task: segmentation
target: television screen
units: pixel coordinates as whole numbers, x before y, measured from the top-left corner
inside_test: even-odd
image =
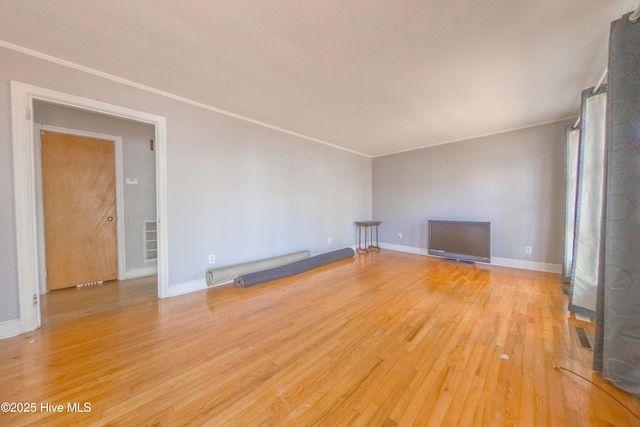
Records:
[[[491,222],[453,221],[429,220],[428,249],[428,254],[442,257],[465,261],[469,261],[490,262],[491,252]]]

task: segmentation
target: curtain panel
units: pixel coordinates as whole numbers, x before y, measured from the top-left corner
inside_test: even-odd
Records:
[[[594,368],[602,372],[603,376],[619,387],[640,397],[640,21],[633,23],[629,21],[628,15],[612,23],[610,36],[609,71],[608,132],[606,195],[606,205],[604,229],[605,249],[600,263],[603,271],[602,280],[598,288]]]
[[[602,86],[596,93],[592,87],[582,92],[582,113],[578,162],[576,212],[574,246],[569,307],[569,311],[595,319],[600,256],[602,249],[601,243],[604,203],[605,162],[607,97],[606,86]]]
[[[573,263],[575,230],[576,201],[577,187],[578,160],[580,136],[580,130],[569,127],[566,132],[565,155],[565,244],[563,268],[562,273],[564,282],[570,282]]]

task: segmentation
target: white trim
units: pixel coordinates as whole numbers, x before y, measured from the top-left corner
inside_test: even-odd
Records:
[[[425,248],[406,246],[402,245],[383,243],[381,242],[377,244],[383,249],[395,250],[396,251],[414,254],[428,256],[428,252]]]
[[[105,134],[62,127],[41,124],[34,122],[34,130],[41,130],[99,139],[113,141],[115,152],[114,159],[115,165],[116,205],[117,213],[116,217],[117,235],[117,252],[118,270],[117,274],[118,280],[124,280],[126,277],[126,246],[125,227],[124,220],[125,214],[124,203],[123,138],[119,136]],[[40,256],[39,259],[40,282],[39,289],[41,294],[46,293],[46,280],[44,274],[45,269],[44,248],[44,217],[42,209],[42,200],[37,200],[38,212],[37,220],[38,234],[37,238]],[[39,187],[36,192],[38,198],[42,198],[41,184],[42,186],[41,171],[38,166],[40,155],[38,149],[40,146],[40,133],[35,131],[34,139],[36,149],[34,153],[36,160],[36,186]]]
[[[156,156],[156,188],[158,228],[158,297],[163,298],[168,296],[168,269],[166,163],[166,119],[163,117],[64,93],[11,80],[11,99],[13,150],[14,189],[16,221],[16,239],[21,333],[33,330],[40,326],[40,305],[38,293],[38,256],[36,218],[35,171],[33,112],[33,100],[36,99],[151,124],[155,126]]]
[[[43,198],[42,188],[43,189],[42,175],[41,142],[39,129],[37,130],[38,124],[34,123],[34,166],[36,190],[36,221],[37,233],[38,263],[39,292],[41,295],[47,293],[46,278],[46,257],[44,235],[44,221]]]
[[[231,284],[235,282],[235,279],[229,279],[222,282],[216,283],[212,285],[209,285],[207,282],[207,289],[209,289],[225,285]]]
[[[515,268],[519,269],[539,271],[544,272],[556,273],[561,274],[562,270],[562,264],[544,263],[524,260],[505,258],[492,257],[491,264],[504,267]]]
[[[485,134],[471,135],[456,139],[443,141],[417,147],[409,148],[401,150],[379,154],[373,155],[370,157],[375,158],[387,156],[409,152],[458,142],[463,142],[481,138],[503,134],[527,129],[530,128],[558,123],[574,119],[574,115],[569,117],[561,118],[520,127],[511,128],[494,132],[486,133]]]
[[[32,120],[32,99],[27,89],[12,83],[11,90],[14,184],[14,193],[16,216],[16,237],[19,295],[19,314],[21,333],[36,329],[40,324],[39,297],[33,295],[39,295],[38,286],[37,243],[35,189],[35,163]]]
[[[17,320],[12,320],[0,322],[0,339],[4,339],[18,335],[21,333],[21,323],[19,319],[15,319]]]
[[[157,265],[146,267],[127,270],[124,276],[126,280],[149,276],[157,274]]]
[[[314,142],[329,146],[333,148],[359,155],[364,157],[371,158],[372,156],[330,143],[326,141],[257,120],[238,114],[234,113],[200,102],[178,95],[135,82],[85,66],[81,65],[30,49],[2,40],[0,40],[0,46],[21,53],[47,61],[52,63],[70,68],[148,92],[214,112],[267,128]]]
[[[545,263],[514,259],[496,257],[492,257],[490,265],[527,270],[531,270],[545,272],[558,273],[562,272],[562,264]],[[391,244],[383,243],[379,243],[379,246],[384,249],[427,256],[430,256],[427,249],[423,248]]]
[[[169,288],[168,292],[168,296],[171,297],[182,295],[193,292],[208,289],[207,283],[205,278],[190,281],[172,285]]]

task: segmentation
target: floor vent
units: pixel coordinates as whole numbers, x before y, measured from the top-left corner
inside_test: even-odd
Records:
[[[90,282],[82,284],[75,285],[79,288],[82,287],[93,286],[102,285],[103,283],[103,281],[96,281],[94,282]]]
[[[584,328],[577,326],[574,327],[579,346],[588,350],[592,351],[593,349],[590,337],[586,330]]]
[[[563,285],[561,285],[560,288],[561,292],[566,296],[569,296],[570,294],[570,290],[569,286]]]

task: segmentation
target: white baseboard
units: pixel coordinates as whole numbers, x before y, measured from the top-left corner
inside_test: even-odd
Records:
[[[521,269],[555,273],[562,273],[562,265],[558,264],[545,263],[514,259],[493,257],[491,264],[499,266]]]
[[[207,288],[213,288],[217,287],[234,283],[235,280],[234,279],[230,279],[228,280],[210,285],[207,284]]]
[[[19,335],[21,332],[21,323],[19,319],[11,320],[0,322],[0,339],[8,338]]]
[[[490,265],[493,265],[512,268],[545,272],[560,273],[562,272],[562,265],[558,264],[544,263],[524,260],[496,257],[492,257]],[[379,243],[380,248],[415,254],[429,256],[427,249],[393,244]]]
[[[125,274],[126,275],[125,279],[132,279],[149,276],[157,274],[157,267],[155,264],[152,266],[135,269],[128,269]]]
[[[203,279],[198,279],[173,285],[169,285],[168,292],[168,297],[172,297],[188,293],[207,289],[206,278],[201,278]]]
[[[394,244],[389,244],[380,242],[378,245],[383,249],[387,249],[402,252],[420,255],[428,256],[428,251],[424,248],[413,247]]]

